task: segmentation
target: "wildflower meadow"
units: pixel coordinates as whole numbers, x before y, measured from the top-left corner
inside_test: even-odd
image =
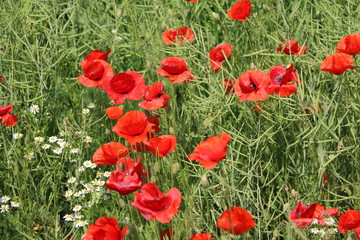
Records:
[[[258,239],[319,240],[360,239],[360,0],[97,0],[1,0],[0,8],[0,240],[213,240]]]

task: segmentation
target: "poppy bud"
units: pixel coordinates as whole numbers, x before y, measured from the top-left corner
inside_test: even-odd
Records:
[[[212,12],[212,16],[216,21],[220,21],[220,18],[219,14],[218,14],[214,12]]]
[[[209,182],[206,175],[203,175],[201,178],[200,184],[205,188],[209,186]]]
[[[121,17],[122,13],[121,9],[118,9],[116,13],[116,15],[117,17]]]
[[[176,174],[180,167],[179,163],[177,162],[173,164],[171,168],[171,172],[172,174]]]
[[[290,194],[294,199],[295,197],[295,199],[299,197],[299,193],[294,189],[292,189]]]
[[[174,12],[170,9],[168,9],[167,14],[171,17],[175,16],[174,15]]]
[[[121,197],[119,200],[119,207],[121,208],[125,208],[127,205],[123,199]]]
[[[146,62],[146,66],[145,67],[150,70],[151,66],[150,61],[147,60]]]
[[[111,134],[111,131],[109,129],[105,129],[105,134],[107,135]]]
[[[160,171],[160,163],[159,162],[155,162],[155,164],[153,166],[153,172],[156,173]]]
[[[164,30],[166,29],[166,25],[165,21],[162,21],[161,25],[161,29]]]
[[[155,7],[156,12],[157,11],[161,10],[160,9],[160,8],[157,4]]]
[[[289,207],[289,203],[285,203],[283,206],[283,211],[285,212]]]
[[[174,135],[175,135],[175,131],[173,127],[170,127],[169,130],[169,134]]]
[[[278,239],[279,232],[276,228],[273,233],[273,237],[272,240],[274,240]]]
[[[265,11],[270,11],[270,7],[268,5],[264,4],[262,5],[264,6],[262,6]]]

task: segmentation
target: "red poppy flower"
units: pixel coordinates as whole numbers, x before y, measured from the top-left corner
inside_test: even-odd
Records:
[[[282,41],[282,45],[281,43],[278,49],[277,47],[277,51],[281,51],[288,55],[301,55],[305,53],[307,48],[308,47],[303,46],[299,46],[297,41],[291,40],[285,40],[287,41]]]
[[[241,234],[255,227],[255,220],[253,219],[251,214],[246,210],[240,207],[235,207],[230,208],[223,213],[218,219],[217,224],[217,228],[220,228],[232,234],[237,235]]]
[[[293,70],[293,65],[292,63],[289,67],[285,68],[281,65],[278,65],[271,68],[268,74],[270,78],[270,84],[267,91],[268,94],[275,94],[281,96],[279,97],[284,97],[289,96],[297,91],[297,86],[292,82],[298,82],[298,77],[294,68]]]
[[[171,228],[170,229],[166,229],[161,232],[160,235],[160,240],[173,240],[173,236],[175,235],[175,230]]]
[[[346,212],[341,215],[339,219],[338,228],[341,233],[346,234],[348,230],[353,230],[356,234],[356,236],[359,240],[360,238],[360,212],[356,210],[347,210]]]
[[[0,84],[3,80],[3,76],[0,75]]]
[[[196,234],[192,236],[190,240],[211,240],[212,238],[212,234],[202,233],[200,234]]]
[[[164,77],[169,78],[172,83],[181,83],[191,79],[192,75],[192,74],[187,67],[185,60],[179,57],[168,57],[164,59],[163,59],[161,63],[162,67],[157,69],[157,73]]]
[[[106,111],[107,116],[111,119],[115,120],[121,117],[123,113],[123,107],[121,106],[114,106],[107,108]]]
[[[311,204],[313,205],[307,206],[305,205],[300,202],[298,202],[294,210],[290,212],[289,217],[296,226],[301,228],[309,226],[315,219],[318,220],[318,224],[320,224],[326,226],[324,219],[328,218],[331,216],[335,215],[339,216],[339,213],[337,208],[333,208],[331,209],[325,210],[323,205],[317,203]]]
[[[84,240],[122,240],[124,237],[127,231],[128,227],[126,226],[121,230],[118,225],[118,223],[116,219],[111,217],[99,217],[95,223],[96,224],[91,224],[88,229],[85,236],[81,239]]]
[[[128,157],[124,157],[119,160],[119,163],[123,165],[123,170],[117,165],[117,171],[112,171],[108,181],[104,184],[108,189],[116,191],[121,195],[126,195],[131,193],[135,191],[141,187],[146,180],[147,177],[150,177],[150,173],[149,175],[141,163],[141,158],[140,156],[135,164],[134,160]]]
[[[164,32],[162,36],[162,38],[165,44],[168,45],[177,44],[181,45],[185,43],[186,42],[192,42],[194,39],[194,34],[191,28],[185,27],[176,29],[173,30],[169,29]]]
[[[104,53],[100,50],[94,50],[89,53],[91,54],[89,54],[85,57],[86,59],[80,62],[80,64],[82,67],[88,63],[90,61],[98,59],[106,61],[111,50],[109,49],[108,51]]]
[[[1,123],[5,126],[16,126],[16,121],[18,120],[18,116],[14,115],[10,113],[13,109],[13,105],[12,104],[8,104],[10,105],[3,107],[4,106],[0,106],[0,117]]]
[[[336,47],[336,50],[339,52],[348,54],[353,55],[355,55],[360,52],[360,33],[354,33],[356,34],[351,34],[347,36],[346,36],[340,40]]]
[[[352,69],[351,70],[355,69],[355,67],[351,65],[354,61],[354,59],[351,55],[344,53],[336,53],[329,56],[324,59],[320,66],[322,71],[329,72],[334,74],[339,75],[343,73],[348,69]]]
[[[224,78],[223,83],[225,90],[225,94],[235,93],[233,92],[235,92],[234,88],[235,80],[233,79],[225,79]]]
[[[243,0],[238,2],[237,2],[228,10],[227,15],[230,18],[237,20],[243,21],[247,21],[247,19],[250,15],[251,11],[251,2],[248,0]]]
[[[224,60],[230,57],[232,53],[233,49],[233,47],[231,44],[223,43],[225,44],[221,44],[212,49],[209,53],[209,55],[211,66],[214,71],[218,71],[222,65]]]
[[[128,148],[123,145],[123,144],[116,142],[112,142],[104,144],[99,148],[97,149],[93,155],[93,162],[97,164],[98,165],[113,165],[117,164],[118,160],[123,157],[125,157],[128,153]]]
[[[157,117],[153,116],[148,116],[147,121],[152,124],[153,124],[153,125],[150,131],[149,132],[150,134],[151,132],[153,136],[154,133],[159,133],[160,131],[160,123]]]
[[[167,94],[163,92],[164,90],[164,86],[162,82],[157,82],[153,85],[146,86],[144,96],[143,95],[144,101],[140,102],[139,105],[141,107],[148,110],[155,110],[161,108],[165,108],[168,106],[170,98]]]
[[[83,85],[87,87],[95,87],[100,88],[105,80],[110,80],[113,76],[113,71],[110,65],[110,64],[103,60],[99,59],[95,59],[95,60],[88,61],[82,66],[84,74],[76,79]]]
[[[164,195],[158,188],[155,183],[148,183],[143,185],[139,193],[135,193],[135,200],[130,204],[134,207],[139,210],[140,214],[147,220],[151,221],[157,219],[161,223],[169,223],[179,210],[178,209],[181,203],[181,195],[180,191],[176,188],[171,189]]]
[[[142,75],[135,71],[128,71],[124,73],[119,73],[115,75],[110,79],[106,79],[103,83],[103,87],[106,91],[110,98],[117,104],[122,104],[126,99],[131,100],[137,100],[141,99],[143,95],[145,90],[145,86],[144,79]]]
[[[154,125],[154,124],[151,123],[147,121],[147,117],[146,116],[143,112],[137,111],[131,111],[121,116],[116,125],[112,128],[112,131],[116,133],[120,136],[126,139],[130,144],[134,144],[140,142],[141,142],[147,139],[147,135]]]
[[[176,137],[172,135],[162,135],[164,136],[156,137],[152,138],[145,142],[144,143],[153,154],[157,156],[164,157],[175,149],[176,145]]]
[[[223,132],[218,136],[211,137],[200,143],[195,149],[193,153],[187,156],[190,160],[194,161],[198,161],[205,169],[210,170],[214,168],[217,164],[220,161],[226,157],[227,151],[227,146],[231,139],[231,138],[227,133]]]
[[[249,70],[243,74],[236,80],[235,85],[235,94],[239,96],[239,100],[242,102],[247,100],[250,101],[259,101],[267,99],[268,97],[267,91],[270,80],[269,76],[264,72],[259,70]]]

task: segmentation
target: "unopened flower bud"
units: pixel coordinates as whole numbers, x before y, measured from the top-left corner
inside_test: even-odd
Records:
[[[203,175],[201,178],[200,184],[205,188],[208,187],[209,183],[209,182],[206,175]]]
[[[220,18],[219,14],[218,14],[214,12],[212,12],[212,16],[216,21],[220,21]]]

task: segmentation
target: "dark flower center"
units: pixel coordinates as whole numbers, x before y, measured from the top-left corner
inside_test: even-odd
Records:
[[[110,82],[110,86],[113,91],[120,94],[125,94],[130,92],[135,88],[136,84],[135,78],[130,75],[125,73],[119,73],[114,76]]]

